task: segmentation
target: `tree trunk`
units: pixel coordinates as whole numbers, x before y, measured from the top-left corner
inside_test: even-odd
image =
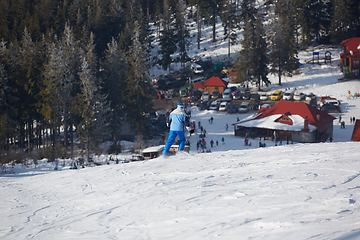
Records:
[[[214,6],[214,11],[213,15],[214,13],[213,18],[213,42],[216,42],[216,11]]]
[[[197,8],[197,19],[198,35],[198,39],[197,37],[198,45],[198,49],[200,49],[201,32],[201,21],[200,8],[198,3]]]

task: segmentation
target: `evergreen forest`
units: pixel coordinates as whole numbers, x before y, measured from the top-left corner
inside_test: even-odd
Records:
[[[148,113],[152,111],[152,99],[156,94],[149,77],[149,71],[156,63],[166,70],[173,61],[184,65],[191,60],[187,53],[188,44],[201,45],[201,26],[211,26],[213,31],[212,41],[216,41],[216,23],[220,18],[224,32],[223,38],[231,44],[243,44],[236,61],[236,67],[239,73],[237,81],[242,83],[246,80],[268,83],[267,76],[269,69],[275,69],[281,85],[281,76],[294,70],[296,54],[300,46],[315,44],[339,43],[343,40],[360,35],[360,2],[353,0],[211,0],[34,0],[0,0],[0,155],[2,164],[12,159],[21,161],[25,155],[34,158],[47,157],[52,160],[61,157],[74,157],[75,132],[77,146],[81,149],[85,159],[91,162],[91,153],[101,154],[99,145],[105,141],[112,141],[112,152],[120,152],[121,127],[126,123],[139,139],[150,135]],[[188,25],[189,21],[197,25],[197,43],[190,43]],[[159,39],[159,51],[155,57],[150,54],[154,46],[154,37]],[[242,38],[237,34],[242,31]]]

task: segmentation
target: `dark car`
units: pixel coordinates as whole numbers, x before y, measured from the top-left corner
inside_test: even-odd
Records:
[[[238,109],[238,106],[235,104],[230,104],[230,106],[228,108],[227,112],[230,113],[236,113]]]
[[[233,95],[233,99],[238,100],[242,100],[243,98],[243,96],[241,92],[239,91],[235,91],[235,93]]]
[[[261,102],[260,100],[255,100],[253,105],[252,106],[253,111],[254,110],[258,110],[260,108]]]
[[[341,111],[340,107],[335,105],[328,104],[324,104],[320,109],[320,110],[325,112],[328,113],[340,113]]]
[[[201,110],[207,110],[209,108],[210,102],[211,101],[203,101],[199,103],[198,108]]]
[[[250,100],[251,100],[255,101],[260,99],[260,95],[258,94],[250,94]]]
[[[211,98],[214,99],[216,99],[220,97],[220,95],[219,91],[213,91],[212,95],[211,93]]]
[[[248,100],[250,100],[250,96],[251,96],[250,92],[246,91],[243,95],[243,99]]]

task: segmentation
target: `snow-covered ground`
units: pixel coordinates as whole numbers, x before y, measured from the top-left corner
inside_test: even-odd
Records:
[[[347,99],[347,92],[360,92],[360,82],[356,80],[343,82],[337,80],[342,76],[338,67],[340,49],[321,48],[320,55],[330,49],[333,58],[332,65],[305,64],[300,70],[302,74],[282,79],[282,86],[277,85],[277,77],[269,75],[272,85],[267,90],[272,91],[277,89],[296,88],[306,93],[312,92],[319,96],[328,95],[338,98],[341,102],[343,112],[334,116],[342,116],[346,123],[346,129],[341,129],[337,119],[334,123],[334,142],[311,144],[293,144],[277,146],[267,139],[267,148],[258,148],[258,139],[250,139],[252,146],[244,146],[243,138],[235,137],[231,124],[255,112],[244,114],[229,114],[212,111],[202,111],[192,108],[192,121],[201,122],[207,132],[206,142],[219,140],[219,145],[212,148],[212,153],[198,153],[196,146],[197,135],[191,136],[191,151],[166,158],[161,157],[147,161],[118,164],[112,162],[108,165],[72,170],[68,166],[60,167],[61,171],[54,171],[54,166],[42,160],[37,167],[14,167],[15,174],[0,174],[0,239],[87,239],[218,239],[360,239],[360,166],[359,143],[350,142],[353,126],[348,119],[353,116],[360,118],[360,99],[351,100]],[[312,51],[299,53],[300,63],[312,57]],[[215,50],[227,54],[227,49],[218,44]],[[207,51],[203,54],[211,55],[212,47],[210,42]],[[212,116],[215,122],[211,125],[208,120]],[[224,129],[227,122],[230,126],[228,130]],[[226,143],[220,143],[223,136]],[[109,158],[103,154],[100,159]]]

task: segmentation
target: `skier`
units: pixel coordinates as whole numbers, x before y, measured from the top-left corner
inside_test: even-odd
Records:
[[[213,139],[211,139],[210,143],[211,145],[211,149],[213,147],[214,143]]]
[[[228,130],[228,124],[227,122],[225,126],[226,130],[227,132]]]
[[[225,145],[224,138],[224,137],[223,136],[221,140],[223,145],[224,143]]]
[[[206,148],[206,142],[204,138],[202,138],[202,142],[203,148]]]
[[[166,123],[169,128],[170,125],[170,130],[168,138],[168,140],[163,151],[163,155],[167,155],[168,152],[170,148],[177,136],[178,136],[180,140],[179,145],[179,149],[177,150],[181,151],[184,149],[186,138],[185,140],[184,128],[183,126],[185,122],[185,125],[188,131],[189,131],[191,135],[194,131],[190,126],[189,118],[184,111],[184,107],[183,103],[178,103],[177,108],[173,111],[172,111],[167,119]]]

